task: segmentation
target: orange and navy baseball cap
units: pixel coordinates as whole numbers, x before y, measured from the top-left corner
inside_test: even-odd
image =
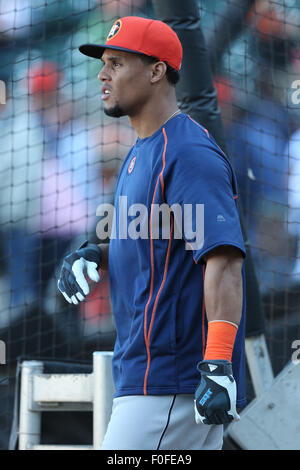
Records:
[[[181,67],[183,51],[181,43],[177,35],[172,28],[162,21],[140,17],[128,16],[116,20],[110,30],[105,43],[101,45],[95,44],[84,44],[79,47],[80,52],[91,57],[100,59],[105,49],[120,50],[154,57],[166,63],[171,67],[178,71]]]

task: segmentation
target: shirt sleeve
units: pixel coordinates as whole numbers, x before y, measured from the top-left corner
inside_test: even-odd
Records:
[[[193,251],[193,256],[196,263],[203,261],[203,256],[210,251],[220,245],[230,245],[239,248],[245,257],[245,250],[236,199],[237,195],[236,179],[232,168],[228,160],[211,138],[207,137],[203,143],[195,143],[174,149],[166,152],[166,165],[164,177],[165,189],[165,201],[170,207],[174,215],[176,231],[173,235],[177,238],[183,238],[186,243],[186,249]]]

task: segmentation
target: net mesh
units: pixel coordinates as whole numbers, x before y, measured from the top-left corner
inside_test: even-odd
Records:
[[[33,0],[0,1],[0,123],[1,144],[0,149],[0,270],[0,339],[6,344],[6,365],[0,366],[0,446],[6,449],[11,422],[16,361],[19,355],[78,360],[90,360],[92,351],[113,348],[115,333],[110,301],[108,277],[103,273],[101,284],[91,286],[91,292],[84,306],[70,306],[57,291],[57,271],[63,255],[87,239],[98,242],[96,209],[102,202],[113,203],[114,189],[120,166],[136,136],[127,119],[112,120],[104,116],[100,99],[99,62],[79,54],[78,45],[85,43],[103,43],[115,18],[127,15],[154,16],[151,1],[145,0]],[[300,194],[298,182],[300,175],[300,80],[300,0],[261,1],[201,0],[199,4],[202,26],[209,53],[230,156],[237,173],[244,216],[266,314],[267,339],[274,372],[279,372],[291,357],[293,341],[300,337],[299,307],[300,261],[299,252],[300,210]]]

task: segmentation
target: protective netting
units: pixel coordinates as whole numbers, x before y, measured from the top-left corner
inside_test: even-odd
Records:
[[[103,43],[115,18],[126,15],[155,16],[151,1],[145,0],[0,0],[0,120],[1,124],[0,167],[1,274],[0,339],[6,343],[6,365],[0,365],[0,446],[5,448],[10,427],[16,360],[19,355],[90,361],[92,350],[112,348],[114,341],[114,326],[109,296],[109,284],[107,276],[92,291],[85,305],[70,306],[57,291],[56,274],[63,254],[87,239],[97,242],[97,207],[104,202],[112,203],[116,179],[121,163],[136,137],[126,117],[114,121],[104,115],[100,98],[101,85],[97,78],[101,64],[79,53],[78,46],[84,43]],[[267,338],[274,371],[280,371],[292,355],[292,342],[300,337],[299,307],[300,265],[299,241],[300,225],[300,100],[300,0],[263,1],[245,0],[198,0],[202,25],[209,53],[231,160],[236,168],[244,216],[266,314]]]

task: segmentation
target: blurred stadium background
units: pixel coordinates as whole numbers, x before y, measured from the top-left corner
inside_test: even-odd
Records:
[[[97,76],[101,64],[78,53],[78,45],[87,42],[104,42],[112,22],[119,16],[132,15],[155,17],[152,1],[146,0],[0,0],[0,79],[6,86],[0,97],[0,241],[0,339],[6,343],[6,364],[0,365],[0,448],[7,449],[13,416],[16,369],[19,358],[42,358],[90,364],[93,350],[112,350],[115,336],[107,276],[93,289],[85,305],[70,306],[56,290],[56,274],[63,254],[88,238],[96,242],[97,206],[103,202],[113,202],[115,181],[122,161],[136,137],[127,119],[113,120],[103,115]],[[236,169],[246,227],[253,256],[265,313],[266,337],[274,373],[280,372],[291,358],[293,341],[300,338],[300,257],[300,7],[300,0],[198,0],[201,21],[210,59],[230,157]],[[44,442],[59,441],[90,443],[92,430],[90,416],[81,416],[80,426],[67,414],[62,425],[57,425],[56,417],[44,422]],[[249,382],[249,400],[254,396]]]

